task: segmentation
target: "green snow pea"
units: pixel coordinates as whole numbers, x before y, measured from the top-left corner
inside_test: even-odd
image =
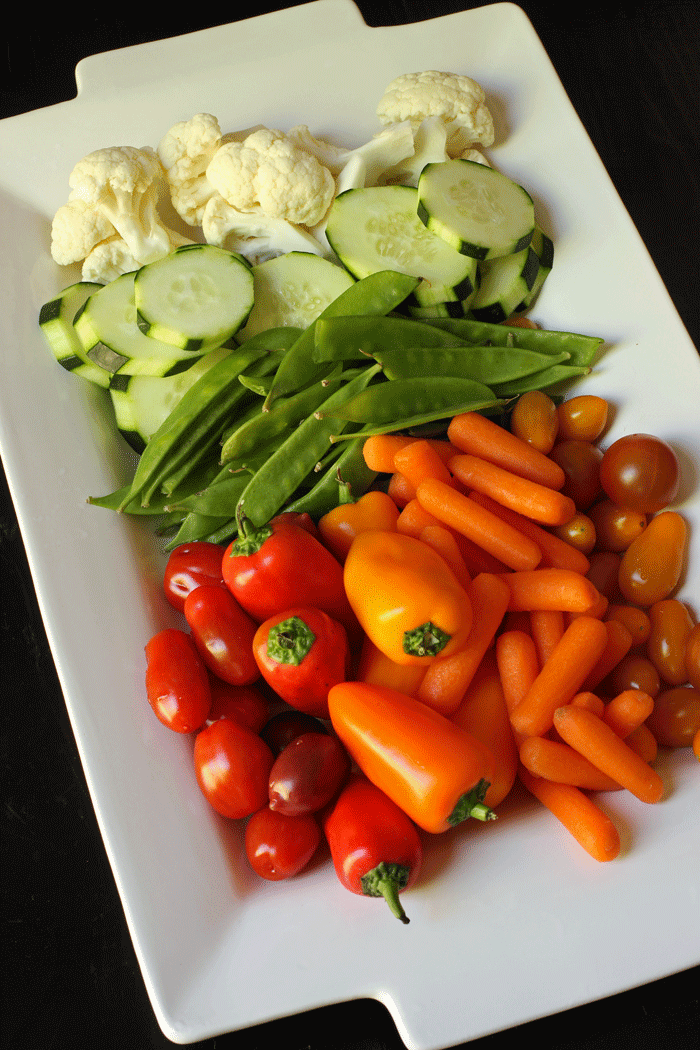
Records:
[[[377,476],[377,472],[369,470],[365,461],[363,453],[364,437],[350,438],[340,454],[326,468],[314,486],[307,492],[285,507],[285,510],[309,514],[317,520],[340,503],[358,499],[370,486]]]
[[[496,405],[498,400],[490,388],[473,379],[450,376],[429,376],[425,377],[401,379],[377,383],[359,392],[347,400],[324,406],[315,415],[321,421],[356,422],[364,426],[385,425],[398,429],[449,417],[458,413]]]
[[[406,317],[392,316],[345,316],[321,317],[316,321],[313,359],[318,362],[341,360],[366,359],[381,350],[395,350],[422,347],[467,346],[467,342],[450,332],[439,327]]]
[[[419,279],[388,270],[377,272],[357,281],[325,308],[319,316],[323,318],[346,315],[386,315],[402,303],[419,283]],[[330,369],[328,363],[318,363],[313,360],[317,319],[308,326],[286,354],[278,369],[273,386],[266,399],[265,406],[268,410],[277,398],[291,394],[326,375]]]
[[[560,383],[578,378],[591,372],[591,367],[583,365],[556,364],[526,377],[501,384],[494,385],[494,389],[500,397],[507,398],[515,397],[532,389],[543,390]]]
[[[461,376],[473,379],[490,386],[522,378],[552,365],[568,361],[570,356],[566,351],[556,355],[548,355],[519,348],[465,345],[458,347],[448,347],[384,349],[375,353],[375,358],[382,366],[384,373],[389,380],[435,376]]]
[[[424,323],[432,325],[475,344],[519,347],[544,353],[558,353],[565,351],[569,353],[571,365],[586,366],[591,364],[597,351],[601,348],[604,342],[602,338],[583,335],[575,333],[515,326],[478,321],[470,318],[432,318],[424,319]]]

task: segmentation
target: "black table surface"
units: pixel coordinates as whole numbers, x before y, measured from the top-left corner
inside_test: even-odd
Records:
[[[18,1050],[95,1046],[103,1050],[172,1046],[159,1029],[150,1006],[96,822],[43,627],[14,511],[2,476],[0,528],[2,741],[3,1045]],[[640,0],[622,5],[582,1],[564,9],[552,1],[522,3],[644,241],[694,343],[700,348],[698,241],[700,237],[700,5],[684,0]],[[208,3],[199,17],[148,8],[74,10],[60,6],[57,13],[14,10],[15,24],[5,24],[0,73],[3,77],[0,112],[2,118],[75,97],[74,65],[87,55],[237,20],[227,5]],[[472,1050],[512,1050],[526,1035],[542,1046],[573,1050],[623,1050],[628,1046],[672,1050],[698,1047],[700,977],[697,971],[685,971],[603,1000],[472,1042]],[[255,1050],[272,1044],[290,1050],[402,1050],[403,1045],[384,1006],[365,1000],[316,1010],[194,1044],[204,1050]],[[359,0],[358,5],[369,25],[401,24],[479,6],[454,0]],[[274,3],[248,5],[245,16],[294,5]],[[663,909],[664,887],[659,886],[659,906]],[[700,929],[698,914],[687,921]]]

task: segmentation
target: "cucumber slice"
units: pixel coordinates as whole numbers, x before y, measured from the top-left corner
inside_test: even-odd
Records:
[[[109,374],[144,375],[166,376],[188,369],[199,356],[147,336],[138,328],[134,293],[135,271],[122,275],[92,294],[87,300],[75,319],[75,330],[83,346],[87,358]]]
[[[116,374],[110,379],[109,390],[114,409],[117,428],[130,446],[140,455],[150,438],[159,428],[184,395],[202,375],[232,351],[230,347],[222,347],[202,356],[186,371],[167,377],[147,375],[130,375]]]
[[[186,352],[204,353],[221,345],[233,335],[246,320],[253,306],[253,276],[250,265],[242,256],[210,244],[183,245],[167,256],[143,267],[136,274],[134,288],[139,329],[148,337],[168,343]]]
[[[552,240],[536,223],[531,245],[539,260],[539,268],[532,287],[517,307],[516,312],[524,311],[530,307],[539,293],[546,279],[553,268],[554,256],[554,245]]]
[[[253,336],[271,328],[290,326],[306,329],[328,305],[355,283],[354,277],[334,262],[311,253],[291,252],[267,260],[252,267],[255,301],[245,326],[236,335],[237,340],[242,343]]]
[[[460,253],[482,260],[516,253],[529,245],[535,226],[533,201],[525,189],[494,168],[461,158],[433,163],[423,168],[418,185],[418,216],[427,228],[442,238]]]
[[[74,327],[74,319],[89,297],[103,286],[97,283],[80,281],[69,286],[42,306],[39,316],[40,327],[56,360],[67,370],[103,388],[109,385],[110,373],[89,359]]]
[[[487,260],[480,265],[480,285],[471,303],[471,313],[476,319],[493,323],[499,323],[510,317],[532,288],[539,270],[539,260],[533,249],[529,246],[514,254]]]
[[[389,269],[422,279],[412,295],[418,305],[432,305],[448,301],[459,302],[468,298],[475,286],[476,272],[473,260],[468,259],[425,227],[418,217],[418,191],[414,187],[394,185],[347,190],[337,196],[330,209],[326,227],[326,236],[332,248],[345,267],[358,278]]]

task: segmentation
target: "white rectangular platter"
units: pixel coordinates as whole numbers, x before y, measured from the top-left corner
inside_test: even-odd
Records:
[[[85,503],[125,482],[132,464],[103,417],[104,396],[67,374],[51,359],[36,322],[40,305],[68,281],[49,255],[50,218],[68,194],[68,176],[77,159],[99,147],[117,144],[154,145],[172,124],[203,110],[217,115],[225,132],[263,124],[283,130],[303,122],[318,136],[357,146],[379,130],[374,110],[388,82],[399,73],[435,68],[469,74],[483,85],[498,129],[491,161],[531,191],[541,220],[556,240],[556,266],[536,308],[544,326],[604,336],[607,352],[579,390],[602,395],[615,407],[608,440],[636,430],[655,433],[674,444],[687,479],[676,504],[691,528],[688,575],[679,594],[700,613],[700,506],[698,498],[700,371],[699,359],[645,250],[526,16],[507,2],[396,28],[369,28],[350,0],[319,1],[222,27],[90,58],[79,64],[77,99],[0,122],[1,331],[0,380],[0,446],[48,635],[98,819],[153,1008],[165,1035],[184,1043],[331,1003],[370,996],[386,1004],[409,1050],[436,1050],[578,1005],[686,968],[700,961],[697,925],[687,921],[698,909],[700,778],[692,754],[664,755],[659,766],[670,790],[656,808],[617,795],[603,799],[622,831],[623,855],[607,866],[591,860],[539,805],[516,797],[499,821],[429,841],[423,876],[406,901],[411,926],[397,923],[383,904],[347,894],[326,862],[285,884],[264,883],[246,869],[240,827],[220,821],[200,795],[192,772],[192,743],[162,728],[144,701],[144,646],[151,634],[174,621],[160,591],[164,555],[146,527]]]

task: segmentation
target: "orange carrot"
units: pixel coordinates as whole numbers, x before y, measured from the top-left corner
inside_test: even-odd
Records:
[[[485,804],[492,809],[499,805],[512,789],[517,773],[517,749],[511,727],[494,652],[490,649],[485,655],[457,710],[451,720],[469,733],[489,749],[495,760],[494,775],[484,799]]]
[[[370,639],[365,635],[363,641],[359,659],[357,674],[358,680],[369,684],[385,686],[414,696],[426,670],[420,665],[398,665],[373,645]]]
[[[546,663],[542,668],[527,693],[510,714],[515,731],[525,735],[542,736],[551,728],[555,710],[570,701],[575,694],[580,691],[583,680],[600,657],[607,640],[607,632],[601,621],[583,616],[578,618],[568,627]]]
[[[603,719],[621,738],[625,739],[649,717],[654,707],[654,700],[649,694],[639,689],[634,688],[621,691],[606,704],[602,715]]]
[[[401,509],[396,525],[397,531],[418,538],[425,527],[441,524],[438,519],[423,508],[415,496]]]
[[[467,489],[472,489],[490,497],[500,504],[530,519],[547,526],[560,526],[569,521],[576,514],[576,506],[571,498],[550,487],[523,477],[488,460],[477,456],[462,454],[453,457],[449,463],[449,469]]]
[[[366,438],[363,445],[363,456],[369,469],[382,473],[394,473],[394,457],[397,452],[421,439],[414,437],[392,434],[372,435]],[[457,448],[444,439],[428,439],[429,444],[445,463],[457,452]]]
[[[590,610],[595,607],[599,596],[594,586],[585,576],[567,569],[537,568],[531,570],[521,570],[503,575],[511,590],[510,611],[552,610],[562,612],[573,612],[590,615]]]
[[[510,571],[501,561],[456,530],[452,530],[466,564],[472,576],[476,575],[480,572],[488,572],[494,574],[500,574]]]
[[[561,489],[565,481],[564,471],[558,464],[520,438],[506,430],[497,423],[476,412],[469,412],[455,416],[449,424],[447,434],[449,441],[467,454],[482,457],[521,476],[554,489]]]
[[[590,691],[583,691],[578,693],[571,699],[570,703],[575,706],[581,706],[591,711],[602,718],[606,706],[604,700],[594,693]]]
[[[472,628],[464,646],[454,654],[430,664],[420,684],[417,695],[420,700],[444,714],[451,715],[458,707],[501,623],[509,598],[508,588],[499,577],[488,574],[479,574],[471,583],[468,592],[473,612]]]
[[[430,546],[440,554],[448,564],[463,587],[468,588],[471,582],[471,576],[461,552],[459,545],[452,531],[445,526],[437,524],[427,526],[419,533],[419,538]]]
[[[604,622],[607,634],[607,642],[604,650],[598,662],[585,679],[583,685],[583,689],[593,691],[627,654],[632,646],[633,639],[631,633],[620,621],[613,619]]]
[[[540,670],[534,642],[530,635],[525,632],[517,630],[508,630],[497,637],[495,647],[496,660],[505,702],[512,722],[512,712],[529,691]],[[513,728],[514,737],[518,743],[522,736]]]
[[[387,489],[388,494],[399,508],[405,507],[416,495],[415,486],[403,475],[399,472],[394,472],[390,477]]]
[[[394,456],[394,471],[402,473],[415,488],[425,478],[437,478],[447,484],[453,484],[452,477],[450,471],[428,440],[415,440],[398,450]]]
[[[578,616],[583,614],[598,619],[603,620],[607,612],[609,605],[609,600],[604,594],[599,594],[597,599],[593,605],[583,612],[570,610],[565,610],[565,623],[567,626]]]
[[[523,515],[509,509],[482,493],[472,492],[470,498],[533,540],[542,551],[541,567],[566,568],[584,575],[589,571],[590,561],[586,555],[554,534]]]
[[[565,629],[563,613],[559,610],[533,610],[529,613],[530,631],[537,650],[540,667],[544,664],[556,645],[560,641]]]
[[[590,761],[599,769],[609,775],[643,802],[656,803],[663,797],[664,786],[660,775],[617,735],[614,730],[601,719],[582,708],[569,705],[557,708],[554,715],[554,725],[561,738]]]
[[[525,768],[534,775],[554,782],[572,785],[587,790],[603,791],[620,789],[620,785],[593,765],[585,758],[567,744],[544,737],[527,737],[520,743],[519,754],[520,760]]]
[[[633,749],[642,759],[651,765],[656,760],[658,753],[658,743],[652,732],[646,724],[641,724],[626,737],[625,741],[629,747]]]
[[[512,569],[532,569],[538,564],[542,553],[535,543],[521,533],[478,505],[466,495],[436,479],[427,479],[418,486],[417,496],[424,509],[478,545]]]
[[[619,854],[620,846],[619,833],[611,820],[585,793],[575,786],[557,783],[533,776],[521,766],[519,772],[519,777],[524,785],[559,821],[585,850],[595,859],[602,862],[614,859]]]

